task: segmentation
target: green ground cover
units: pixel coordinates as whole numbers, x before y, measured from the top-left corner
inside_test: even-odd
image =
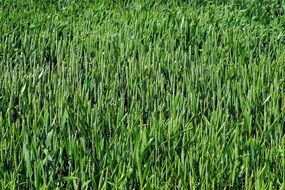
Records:
[[[285,3],[276,0],[184,1],[94,1],[0,0],[0,189],[224,189],[285,189],[285,51]]]

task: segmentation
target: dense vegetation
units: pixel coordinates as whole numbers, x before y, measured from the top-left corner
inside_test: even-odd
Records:
[[[0,189],[151,189],[285,189],[285,129],[285,12],[284,2],[275,0],[183,1],[92,1],[0,0]]]

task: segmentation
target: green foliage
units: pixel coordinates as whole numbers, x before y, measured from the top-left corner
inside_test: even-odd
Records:
[[[285,127],[285,31],[284,2],[271,0],[263,1],[246,0],[214,1],[151,1],[117,1],[29,0],[0,0],[0,189],[285,189],[285,183]]]

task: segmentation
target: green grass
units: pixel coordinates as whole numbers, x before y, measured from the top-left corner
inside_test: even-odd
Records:
[[[86,1],[10,0],[0,0],[0,189],[250,189],[285,189],[285,13],[284,2],[272,0],[262,2],[253,0],[209,1],[116,1]]]

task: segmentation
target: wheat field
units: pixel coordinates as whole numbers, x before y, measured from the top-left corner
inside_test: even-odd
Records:
[[[285,2],[278,0],[259,1],[255,0],[202,1],[156,0],[113,1],[105,0],[0,0],[0,189],[185,189],[265,189],[285,189],[285,9]]]

